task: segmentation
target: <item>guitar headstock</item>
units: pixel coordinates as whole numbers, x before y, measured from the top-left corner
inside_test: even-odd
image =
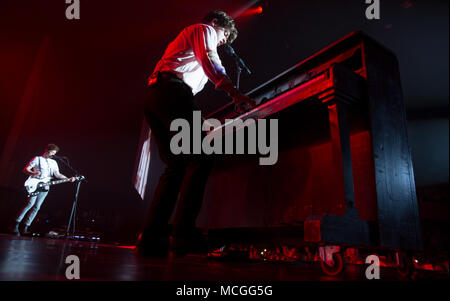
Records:
[[[75,180],[78,181],[80,181],[85,180],[85,176],[81,175],[79,176],[75,176]]]

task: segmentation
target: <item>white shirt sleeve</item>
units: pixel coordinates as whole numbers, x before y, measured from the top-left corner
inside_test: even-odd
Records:
[[[38,158],[37,156],[32,159],[30,161],[27,165],[26,168],[30,167],[33,168],[39,164],[38,162]]]
[[[215,31],[211,26],[200,24],[193,27],[191,38],[191,45],[195,56],[202,67],[207,77],[214,83],[216,87],[220,85],[223,81],[228,79],[226,72],[224,67],[223,67],[217,52],[217,35]]]

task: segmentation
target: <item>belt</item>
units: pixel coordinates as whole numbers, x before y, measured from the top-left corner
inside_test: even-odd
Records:
[[[168,71],[160,71],[162,72],[157,72],[153,74],[152,75],[149,79],[148,86],[155,84],[159,81],[170,80],[175,80],[181,82],[179,83],[184,83],[175,73]]]
[[[162,79],[166,80],[175,79],[182,81],[181,80],[175,73],[167,71],[161,71],[163,72],[158,72],[157,77],[157,79]]]

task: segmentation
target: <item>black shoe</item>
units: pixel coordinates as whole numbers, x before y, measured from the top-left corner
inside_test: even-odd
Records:
[[[211,249],[206,238],[197,236],[193,237],[180,237],[172,236],[170,242],[170,249],[176,257],[183,257],[187,255],[206,255]]]
[[[157,244],[153,244],[155,245],[136,246],[135,253],[136,256],[141,257],[148,257],[163,258],[168,257],[169,251],[169,250],[168,246],[162,246]]]
[[[22,232],[20,233],[24,236],[31,236],[32,234],[32,232],[28,231],[29,226],[25,225],[23,228]]]
[[[15,224],[10,227],[10,230],[11,234],[18,236],[20,236],[19,225],[21,223],[16,222]]]
[[[161,258],[168,257],[169,251],[169,238],[162,237],[154,238],[147,238],[143,241],[140,236],[137,241],[135,250],[134,252],[136,256],[141,257],[154,257]]]

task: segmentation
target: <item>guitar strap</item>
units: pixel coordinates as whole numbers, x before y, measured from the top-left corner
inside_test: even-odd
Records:
[[[41,158],[39,155],[38,159],[39,163],[37,164],[39,164],[40,178],[41,179],[43,179],[43,174],[41,166]],[[49,191],[50,187],[49,186],[45,186],[44,190],[47,191]],[[49,168],[48,164],[48,160],[47,163],[48,168]]]
[[[38,178],[42,178],[42,173],[41,162],[40,158],[42,157],[38,156],[38,163],[39,167],[40,177]]]

